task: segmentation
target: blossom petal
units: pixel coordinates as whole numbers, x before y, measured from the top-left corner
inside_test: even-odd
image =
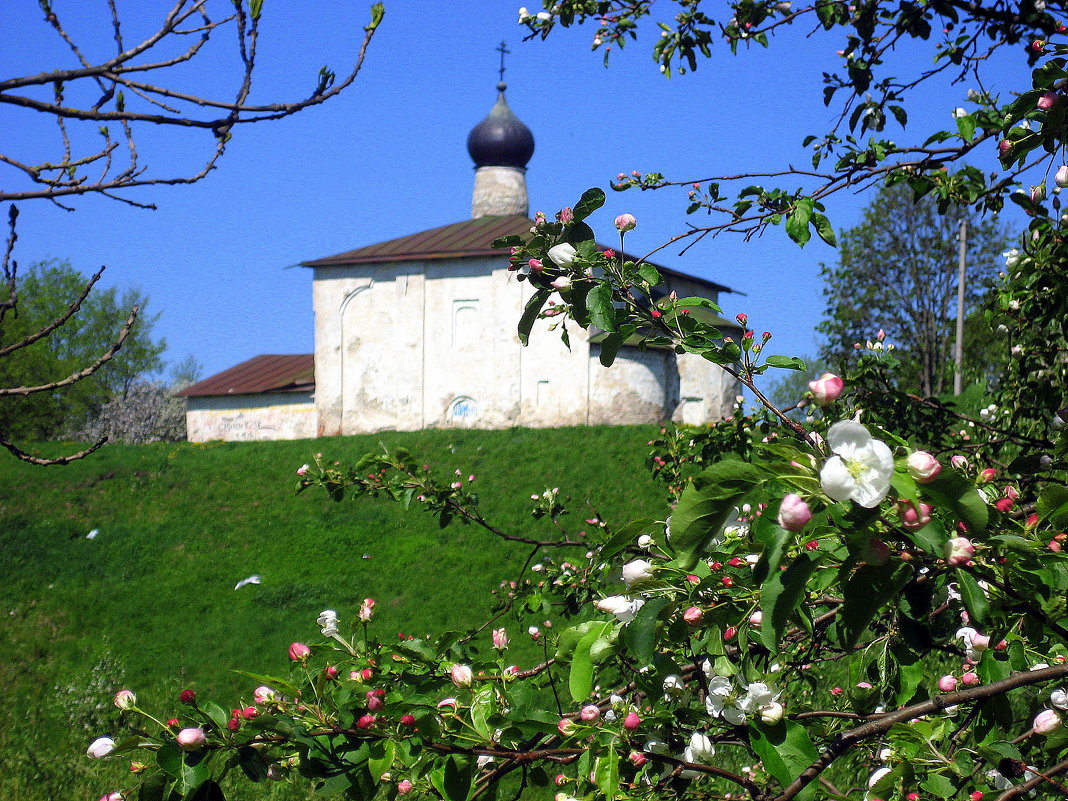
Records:
[[[843,420],[832,425],[827,432],[826,441],[831,450],[835,453],[850,459],[856,453],[867,448],[872,441],[871,433],[860,423],[850,420]]]
[[[838,456],[832,456],[825,464],[820,473],[821,484],[825,493],[835,501],[846,501],[852,496],[856,483],[846,466],[842,458]]]

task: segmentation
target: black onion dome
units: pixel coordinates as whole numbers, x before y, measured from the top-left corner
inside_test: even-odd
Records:
[[[506,84],[500,82],[497,86],[499,92],[498,99],[486,118],[472,129],[467,140],[467,149],[476,166],[500,166],[524,169],[532,156],[536,146],[531,131],[514,114],[508,105],[504,95]]]

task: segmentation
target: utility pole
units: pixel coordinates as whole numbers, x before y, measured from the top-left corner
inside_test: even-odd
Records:
[[[959,256],[955,350],[954,395],[960,396],[962,390],[963,349],[965,304],[965,287],[967,236],[967,219],[962,217],[960,222],[959,241]]]

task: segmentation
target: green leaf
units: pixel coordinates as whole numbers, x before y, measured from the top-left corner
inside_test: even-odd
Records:
[[[765,358],[765,363],[771,367],[803,371],[807,369],[806,363],[798,357],[792,357],[772,355]]]
[[[137,801],[165,801],[168,781],[167,774],[161,772],[159,773],[153,773],[147,777],[138,789]]]
[[[842,588],[844,601],[837,619],[837,633],[843,647],[850,648],[855,645],[870,622],[887,603],[897,596],[913,575],[912,569],[907,563],[891,562],[881,566],[863,565],[857,569]]]
[[[813,212],[813,199],[804,197],[798,199],[795,205],[794,212],[788,216],[785,225],[787,233],[791,239],[803,247],[811,237],[811,231],[809,227]]]
[[[229,718],[224,710],[216,702],[208,702],[200,707],[220,730],[225,730],[229,722]]]
[[[642,279],[651,285],[655,286],[662,282],[662,278],[658,270],[653,265],[646,263],[644,263],[639,267],[638,272]]]
[[[574,221],[578,222],[583,220],[595,211],[603,206],[606,200],[606,195],[600,188],[594,187],[585,191],[573,208]]]
[[[609,334],[600,342],[600,351],[599,362],[606,368],[611,366],[615,359],[619,349],[623,343],[623,338],[617,331]]]
[[[494,712],[495,691],[493,687],[486,687],[477,694],[472,702],[470,711],[472,726],[486,741],[492,740],[492,729],[489,723],[489,719]],[[372,772],[377,775],[381,774],[372,765]]]
[[[574,701],[581,702],[588,698],[593,686],[593,676],[594,672],[591,651],[594,645],[600,637],[607,633],[613,624],[609,622],[602,622],[600,628],[594,627],[586,634],[582,638],[577,645],[572,659],[569,677],[569,690]]]
[[[498,249],[509,248],[519,246],[523,244],[523,238],[518,235],[508,235],[510,236],[498,237],[492,242],[491,247]]]
[[[188,796],[188,801],[225,801],[225,796],[219,784],[212,780],[208,780],[199,785],[194,793]]]
[[[769,726],[757,720],[750,720],[750,745],[759,757],[765,769],[784,786],[788,786],[794,778],[817,759],[818,753],[805,728],[798,723],[784,720],[773,726]],[[807,789],[814,789],[816,785],[812,784]],[[799,797],[804,798],[806,794],[802,793]]]
[[[650,598],[640,609],[635,616],[625,628],[623,638],[629,652],[643,665],[651,664],[655,655],[656,628],[661,611],[669,603],[669,599],[662,597]]]
[[[970,115],[960,117],[956,117],[956,123],[957,129],[961,136],[966,142],[970,142],[974,136],[976,125],[974,118]]]
[[[760,631],[760,637],[765,647],[774,652],[794,612],[803,598],[808,580],[819,564],[819,555],[803,551],[785,571],[777,571],[761,586],[760,603],[764,616]]]
[[[254,20],[258,20],[262,12],[263,0],[249,0],[249,9],[250,17]]]
[[[530,332],[534,323],[541,311],[544,304],[552,293],[551,289],[539,289],[535,293],[528,301],[525,307],[518,326],[518,334],[520,341],[524,346],[528,345]]]
[[[466,801],[470,793],[473,774],[474,762],[468,758],[458,755],[451,755],[445,759],[443,767],[431,772],[431,783],[447,801]]]
[[[986,530],[989,520],[989,510],[984,499],[972,483],[958,472],[943,470],[935,480],[923,486],[922,493],[938,506],[952,512],[957,518],[964,522],[971,533],[980,533]]]
[[[765,474],[755,466],[736,460],[723,460],[702,472],[685,488],[670,518],[671,527],[670,542],[680,568],[688,570],[693,567],[705,552],[711,539],[719,534],[725,523],[733,517],[740,500],[758,484]]]
[[[157,751],[156,760],[160,768],[175,779],[174,789],[180,796],[186,796],[198,787],[210,777],[210,772],[203,753],[188,753],[181,750],[176,743],[168,742]]]
[[[605,756],[596,758],[594,770],[594,778],[606,801],[613,801],[618,793],[619,777],[619,757],[613,748]]]
[[[818,235],[827,244],[833,247],[837,246],[836,236],[830,222],[826,216],[818,212],[814,212],[812,216],[812,222]]]
[[[1048,484],[1041,489],[1037,502],[1037,512],[1040,518],[1058,528],[1062,528],[1068,525],[1068,488],[1055,484]]]
[[[973,576],[962,570],[958,570],[956,577],[963,601],[970,615],[976,623],[982,624],[986,622],[989,614],[989,602]]]
[[[253,782],[260,782],[267,778],[267,764],[260,752],[250,746],[242,746],[237,751],[236,756],[239,766],[244,774]]]
[[[956,788],[950,780],[945,776],[941,774],[934,774],[929,776],[919,785],[924,789],[936,797],[947,799],[953,796],[956,792]]]
[[[612,301],[612,288],[607,282],[600,282],[591,289],[587,297],[587,305],[590,315],[591,323],[595,326],[609,332],[616,331],[615,311]]]
[[[576,221],[571,224],[567,230],[566,241],[578,248],[581,244],[586,242],[593,243],[595,240],[595,234],[591,227],[584,222]]]

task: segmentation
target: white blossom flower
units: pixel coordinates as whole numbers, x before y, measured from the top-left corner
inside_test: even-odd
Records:
[[[594,606],[600,611],[614,615],[618,621],[625,623],[630,622],[638,611],[645,603],[643,599],[633,599],[628,596],[617,595],[607,597],[594,602]]]
[[[735,725],[739,725],[745,722],[745,713],[735,706],[737,699],[736,694],[729,678],[712,674],[708,682],[708,692],[706,698],[706,712],[713,717],[721,717],[728,722]]]
[[[883,442],[872,438],[866,427],[856,422],[847,420],[838,422],[831,426],[827,434],[827,442],[834,454],[825,464],[820,474],[821,483],[825,493],[834,500],[843,501],[851,499],[865,508],[874,508],[887,496],[894,469],[892,450]]]
[[[115,749],[116,744],[112,738],[108,737],[102,737],[95,740],[88,748],[86,753],[90,758],[101,759],[109,755]]]
[[[335,610],[324,610],[317,619],[317,623],[321,626],[321,633],[325,636],[335,636],[338,632],[338,616]]]
[[[1059,688],[1052,691],[1050,697],[1050,702],[1053,707],[1062,710],[1068,710],[1068,692],[1063,688]]]
[[[577,256],[577,252],[574,246],[568,243],[561,243],[549,249],[547,253],[548,256],[558,267],[565,268],[571,265],[575,260]]]
[[[711,758],[715,756],[716,750],[712,742],[708,736],[701,732],[694,732],[691,736],[688,744],[684,750],[683,759],[687,762],[703,764],[710,764]]]
[[[646,560],[638,559],[630,562],[623,566],[622,571],[622,576],[625,582],[630,585],[643,581],[652,577],[652,564]]]

